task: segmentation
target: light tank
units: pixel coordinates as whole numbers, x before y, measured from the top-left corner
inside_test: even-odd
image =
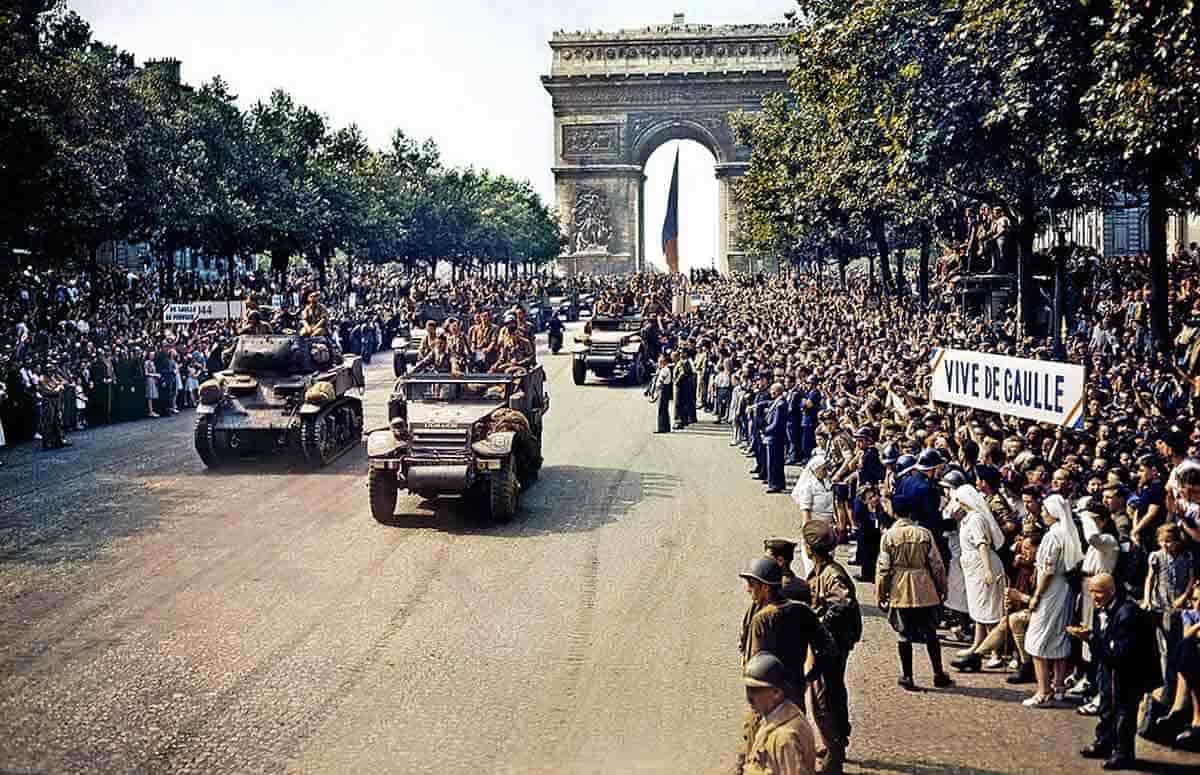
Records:
[[[313,467],[326,465],[361,441],[363,423],[362,394],[365,383],[360,356],[336,354],[327,338],[269,334],[239,336],[227,369],[217,373],[201,386],[194,435],[195,449],[206,466],[212,468],[254,455],[297,452]]]

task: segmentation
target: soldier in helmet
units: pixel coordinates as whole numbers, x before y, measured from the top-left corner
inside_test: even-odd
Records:
[[[745,580],[751,603],[744,618],[741,645],[743,662],[747,663],[757,654],[764,651],[774,653],[785,665],[789,681],[788,698],[799,707],[803,707],[805,685],[810,676],[805,673],[811,650],[815,666],[811,676],[814,680],[836,657],[838,648],[828,630],[822,625],[816,613],[806,604],[782,596],[782,572],[780,564],[773,558],[764,556],[752,560],[748,568],[739,575]],[[745,720],[743,743],[749,747],[760,719],[752,715]],[[805,594],[808,586],[794,579],[796,593]]]
[[[798,706],[788,698],[791,690],[786,667],[776,656],[768,652],[759,652],[744,665],[743,677],[748,705],[761,720],[756,728],[746,756],[742,771],[746,775],[813,775],[815,771],[815,741],[811,727]]]

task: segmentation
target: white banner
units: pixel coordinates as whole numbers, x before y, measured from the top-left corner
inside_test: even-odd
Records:
[[[243,316],[244,302],[240,301],[227,302],[223,301],[200,301],[193,304],[197,309],[197,319],[205,320],[220,319],[239,319]]]
[[[163,322],[169,324],[192,323],[197,319],[198,314],[197,305],[193,304],[169,304],[164,306],[163,317]]]
[[[931,400],[1040,421],[1068,427],[1081,428],[1083,423],[1085,392],[1085,368],[1081,365],[1016,358],[978,352],[936,348],[931,361],[933,376],[930,394]]]

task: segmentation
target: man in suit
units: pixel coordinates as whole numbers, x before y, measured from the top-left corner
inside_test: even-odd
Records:
[[[1101,701],[1095,740],[1079,752],[1086,758],[1104,758],[1104,770],[1130,769],[1134,765],[1138,709],[1144,694],[1162,684],[1154,632],[1137,604],[1121,595],[1113,576],[1107,572],[1092,576],[1087,587],[1095,608],[1090,629],[1071,627],[1067,630],[1077,637],[1088,640],[1098,666]]]
[[[787,376],[785,398],[787,402],[788,410],[786,430],[787,434],[786,465],[797,465],[800,461],[799,456],[801,443],[800,438],[801,433],[800,426],[803,413],[802,403],[804,396],[799,371],[795,377]]]
[[[823,401],[823,397],[820,391],[820,378],[815,372],[809,375],[807,382],[808,389],[804,392],[802,400],[801,431],[799,455],[799,462],[804,463],[810,458],[817,446],[816,432],[819,421],[819,415]]]
[[[767,410],[766,419],[763,430],[764,444],[766,453],[767,493],[779,493],[785,491],[785,462],[787,411],[787,403],[783,395],[783,385],[777,382],[771,385],[769,391],[771,402]]]

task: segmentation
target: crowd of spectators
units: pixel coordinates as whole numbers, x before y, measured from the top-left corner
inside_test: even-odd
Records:
[[[91,426],[170,415],[195,406],[199,384],[210,374],[223,368],[230,345],[244,326],[247,307],[234,306],[229,316],[178,324],[163,323],[165,304],[224,300],[230,295],[229,280],[181,270],[169,276],[147,264],[134,271],[110,265],[87,269],[23,266],[0,274],[0,465],[4,446],[32,439],[49,449],[70,444],[69,433]],[[478,275],[434,276],[395,264],[350,266],[338,265],[324,278],[323,302],[329,310],[333,335],[342,351],[362,355],[365,362],[425,319],[466,318],[479,309],[506,309],[553,292],[580,295],[600,284],[589,276],[561,282],[538,275],[486,278]],[[280,277],[268,272],[236,272],[232,295],[244,305],[258,306],[260,325],[281,331],[292,328],[309,290],[321,287],[321,279],[309,270],[297,268]]]
[[[1147,697],[1141,733],[1163,743],[1200,750],[1200,366],[1200,303],[1195,252],[1181,249],[1172,258],[1170,310],[1173,340],[1157,348],[1151,331],[1149,266],[1145,257],[1108,258],[1082,254],[1070,266],[1064,359],[1086,366],[1086,410],[1082,429],[1069,429],[959,406],[935,405],[928,399],[933,348],[946,347],[1033,359],[1051,358],[1050,339],[1018,335],[1012,314],[990,318],[965,314],[949,280],[935,288],[929,308],[881,293],[868,277],[853,278],[844,286],[806,274],[702,279],[690,287],[706,304],[685,314],[660,314],[645,330],[665,351],[655,385],[674,384],[676,428],[687,426],[693,402],[730,427],[730,444],[741,450],[766,493],[792,493],[802,525],[817,521],[830,525],[844,543],[853,539],[859,581],[872,582],[899,640],[900,686],[915,690],[912,644],[927,644],[936,687],[954,683],[941,661],[940,640],[958,641],[954,670],[1003,670],[1012,684],[1032,684],[1028,708],[1068,707],[1102,718],[1096,740],[1082,755],[1107,758],[1111,769],[1129,765],[1143,690]],[[1125,640],[1100,637],[1094,623],[1113,631],[1126,602],[1140,611]],[[917,543],[927,534],[931,568],[906,568],[908,547]],[[813,569],[810,551],[798,553],[801,578]],[[655,296],[642,280],[637,301],[652,304]],[[784,486],[788,466],[796,475],[794,487]]]

